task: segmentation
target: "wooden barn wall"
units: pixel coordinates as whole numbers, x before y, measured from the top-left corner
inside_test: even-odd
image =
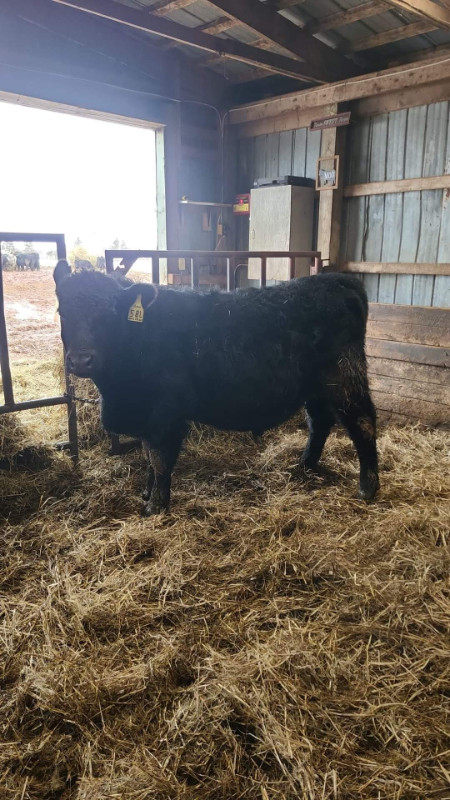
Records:
[[[381,417],[388,417],[394,421],[411,420],[437,426],[449,427],[450,421],[450,392],[449,369],[450,337],[450,311],[440,308],[423,308],[392,304],[370,303],[366,344],[370,387],[377,410]]]
[[[262,178],[274,178],[278,176],[291,174],[300,177],[315,178],[317,160],[320,154],[321,142],[321,131],[312,132],[307,127],[298,129],[266,134],[240,139],[238,143],[237,172],[236,182],[237,192],[242,193],[249,192],[255,180]],[[237,218],[237,249],[248,249],[248,218]]]
[[[391,262],[441,264],[450,263],[450,199],[448,190],[430,190],[348,198],[344,200],[341,258],[343,262]],[[346,181],[347,185],[378,181],[435,176],[450,173],[450,130],[448,101],[396,111],[362,119],[351,126],[348,139]],[[371,301],[406,305],[450,307],[450,275],[362,274],[361,276]]]

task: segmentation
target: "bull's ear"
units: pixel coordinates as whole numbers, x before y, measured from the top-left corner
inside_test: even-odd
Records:
[[[142,322],[145,313],[156,300],[158,296],[158,289],[155,285],[144,283],[134,284],[121,290],[119,301],[119,310],[127,315],[130,321]]]
[[[62,259],[58,261],[54,271],[53,275],[56,286],[66,277],[71,274],[71,269],[66,259]]]

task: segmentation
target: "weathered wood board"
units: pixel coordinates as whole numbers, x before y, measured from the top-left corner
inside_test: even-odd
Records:
[[[384,415],[394,415],[396,419],[410,419],[434,425],[450,425],[450,310],[372,303],[369,308],[368,337],[366,343],[370,386],[376,407]]]
[[[450,263],[450,193],[444,188],[423,191],[395,192],[390,194],[345,198],[344,203],[344,218],[341,257],[342,262],[363,262],[370,261],[410,263]],[[422,178],[450,174],[450,104],[446,101],[377,115],[354,123],[350,130],[346,176],[347,185],[377,181]],[[427,274],[397,274],[385,275],[381,273],[379,279],[367,276],[363,279],[371,301],[422,306],[450,307],[450,276]]]

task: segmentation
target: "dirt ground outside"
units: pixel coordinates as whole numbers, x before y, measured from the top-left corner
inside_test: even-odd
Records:
[[[51,269],[41,269],[40,271],[10,272],[3,272],[4,293],[10,357],[12,362],[25,358],[50,358],[56,355],[60,346],[60,330],[59,321],[56,314],[56,302],[53,278]]]

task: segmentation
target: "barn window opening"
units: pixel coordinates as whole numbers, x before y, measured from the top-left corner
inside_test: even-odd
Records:
[[[88,266],[103,269],[105,248],[153,249],[157,247],[157,206],[155,147],[157,131],[153,128],[66,113],[0,101],[0,130],[2,145],[0,208],[0,230],[4,232],[62,233],[65,237],[68,259],[73,267]],[[19,402],[61,393],[62,349],[52,273],[57,260],[55,246],[49,243],[13,241],[1,243],[5,312],[15,400]],[[49,416],[61,415],[61,432],[64,428],[64,409],[52,408],[20,412],[20,422],[35,429],[42,428]],[[0,406],[3,401],[3,392],[0,384]]]

